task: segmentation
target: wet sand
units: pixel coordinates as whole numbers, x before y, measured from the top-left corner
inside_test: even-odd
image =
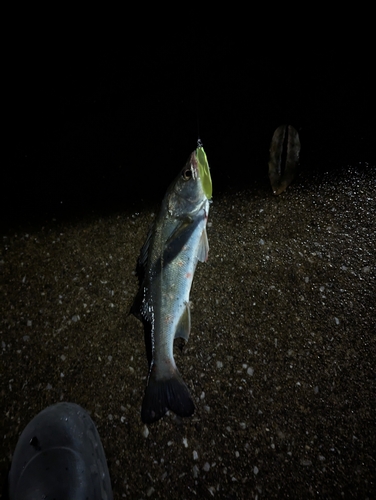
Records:
[[[375,490],[376,452],[375,411],[376,308],[375,303],[376,167],[362,164],[315,175],[303,174],[280,197],[273,197],[268,183],[256,183],[243,190],[216,194],[215,189],[208,230],[210,250],[208,263],[198,265],[191,294],[193,304],[191,337],[182,352],[176,349],[176,362],[193,395],[197,410],[192,418],[183,420],[171,414],[147,428],[139,418],[147,372],[142,323],[127,314],[137,289],[136,260],[158,206],[140,207],[104,216],[92,216],[64,222],[51,220],[43,226],[9,232],[2,238],[1,275],[2,289],[1,312],[1,482],[3,486],[18,437],[29,420],[46,406],[59,401],[74,401],[89,411],[98,428],[108,460],[115,498],[370,498]]]

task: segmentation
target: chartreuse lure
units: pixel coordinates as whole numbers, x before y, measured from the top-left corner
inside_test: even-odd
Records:
[[[196,152],[196,156],[198,164],[199,174],[201,181],[203,190],[207,198],[207,199],[211,199],[212,195],[212,182],[208,163],[206,154],[199,140],[198,145]]]

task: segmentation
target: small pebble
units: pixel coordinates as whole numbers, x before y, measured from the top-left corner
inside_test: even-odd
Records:
[[[152,487],[150,487],[147,491],[147,496],[149,497],[154,493],[155,489]]]

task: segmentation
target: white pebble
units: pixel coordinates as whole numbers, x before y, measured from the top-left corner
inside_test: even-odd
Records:
[[[339,325],[340,321],[339,320],[337,317],[334,318],[336,325]]]
[[[258,467],[256,466],[254,466],[253,471],[254,474],[257,475],[259,471]]]
[[[218,369],[221,369],[223,367],[223,363],[221,361],[217,361],[217,363],[216,364]]]
[[[149,430],[147,426],[145,424],[142,429],[142,434],[146,439],[149,435]]]
[[[147,496],[149,497],[154,493],[155,489],[152,487],[150,487],[147,491]]]
[[[194,450],[193,453],[193,460],[197,460],[198,458],[198,454],[196,450]]]
[[[203,469],[206,473],[207,472],[210,470],[210,464],[207,462],[206,462],[203,467]]]
[[[188,446],[188,442],[186,437],[184,437],[182,441],[183,444],[186,449]]]
[[[251,367],[250,366],[247,370],[247,373],[249,376],[253,376],[254,372],[254,369]]]

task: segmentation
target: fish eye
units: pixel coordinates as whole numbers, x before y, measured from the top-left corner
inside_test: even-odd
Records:
[[[182,175],[183,179],[187,181],[188,180],[192,178],[192,173],[191,168],[187,168],[183,170]]]

